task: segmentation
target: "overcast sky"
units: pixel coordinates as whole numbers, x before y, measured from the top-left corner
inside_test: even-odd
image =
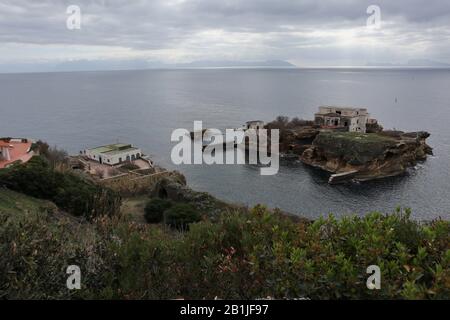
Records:
[[[413,59],[429,59],[450,63],[450,0],[380,0],[376,1],[354,0],[140,0],[55,1],[43,0],[0,0],[0,64],[59,62],[74,60],[144,59],[171,63],[188,62],[196,60],[285,60],[301,66],[364,65],[368,62],[382,62],[403,63]],[[67,15],[66,10],[69,5],[78,5],[81,10],[81,30],[69,30],[66,26]],[[368,5],[379,5],[381,12],[381,27],[377,30],[366,26]]]

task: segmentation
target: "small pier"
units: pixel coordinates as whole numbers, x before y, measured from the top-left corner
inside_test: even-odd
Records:
[[[329,184],[336,184],[345,183],[350,181],[360,172],[356,170],[353,171],[345,172],[344,173],[332,174],[329,179]]]

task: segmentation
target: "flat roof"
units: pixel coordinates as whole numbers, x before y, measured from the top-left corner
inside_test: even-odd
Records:
[[[116,154],[129,151],[135,150],[139,149],[134,147],[131,144],[127,143],[113,143],[115,144],[110,144],[90,149],[87,149],[91,152],[94,152],[106,154]]]
[[[137,149],[139,148],[131,147],[129,148],[114,150],[107,152],[102,152],[102,154],[108,155],[112,155],[119,154],[127,152],[139,150]]]

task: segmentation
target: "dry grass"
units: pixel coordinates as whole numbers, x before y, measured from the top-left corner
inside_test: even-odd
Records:
[[[127,198],[123,199],[121,209],[121,214],[125,216],[130,216],[131,220],[139,223],[146,223],[144,217],[144,210],[145,206],[149,199],[147,196],[141,196],[137,197]]]

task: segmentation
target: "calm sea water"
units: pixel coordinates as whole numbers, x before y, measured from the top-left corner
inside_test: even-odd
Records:
[[[0,74],[0,136],[38,137],[73,153],[85,148],[118,141],[132,143],[139,146],[162,166],[183,171],[193,189],[209,192],[222,199],[250,205],[262,203],[308,217],[315,217],[332,213],[338,215],[355,214],[362,215],[373,210],[390,213],[398,206],[412,207],[415,218],[424,220],[439,217],[450,219],[450,70],[424,69],[403,70],[395,69],[211,69],[207,70],[168,70],[24,74]],[[170,134],[174,128],[192,129],[194,120],[203,120],[205,126],[223,129],[241,126],[245,121],[260,119],[268,121],[279,115],[294,116],[311,119],[318,106],[325,104],[366,107],[385,127],[406,130],[428,130],[432,135],[428,142],[434,149],[435,155],[409,172],[405,176],[355,185],[331,186],[327,184],[327,175],[302,165],[282,167],[276,176],[261,176],[258,168],[246,165],[201,166],[174,166],[170,160],[171,143]]]

